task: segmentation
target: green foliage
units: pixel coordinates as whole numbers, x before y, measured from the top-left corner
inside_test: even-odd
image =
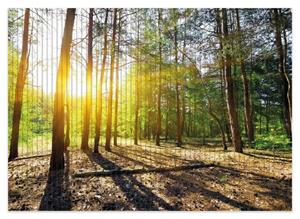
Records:
[[[260,134],[256,135],[256,140],[255,144],[252,147],[256,149],[267,149],[286,150],[291,150],[291,143],[287,136],[284,134],[279,135],[265,134]]]

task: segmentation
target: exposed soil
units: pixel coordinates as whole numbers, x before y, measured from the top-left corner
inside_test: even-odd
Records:
[[[188,145],[180,148],[167,144],[160,147],[145,145],[139,146],[131,145],[112,147],[112,152],[106,152],[101,149],[99,154],[75,150],[66,153],[66,167],[64,171],[49,172],[49,162],[50,156],[45,156],[11,161],[8,166],[9,200],[8,206],[10,210],[291,210],[292,206],[292,163],[290,154],[275,154],[271,152],[264,152],[247,149],[245,154],[238,154],[231,151],[223,152],[221,147]],[[175,167],[191,166],[192,167],[181,170]],[[105,172],[107,176],[99,176],[95,173]],[[155,167],[166,171],[156,172]],[[129,172],[132,170],[141,170],[138,172]],[[191,168],[196,165],[200,165],[196,168]],[[126,173],[121,170],[128,170]]]

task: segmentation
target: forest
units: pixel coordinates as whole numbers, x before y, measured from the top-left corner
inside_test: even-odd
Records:
[[[33,8],[20,9],[8,9],[8,210],[168,210],[186,211],[249,210],[292,210],[292,13],[290,8],[257,8],[253,9],[231,8],[74,8],[63,9]]]

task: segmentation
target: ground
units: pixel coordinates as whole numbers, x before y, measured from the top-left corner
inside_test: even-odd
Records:
[[[112,152],[105,152],[102,148],[99,154],[95,154],[90,151],[71,150],[65,154],[66,166],[64,171],[48,172],[50,155],[20,159],[9,162],[8,167],[9,198],[8,203],[9,210],[189,210],[291,210],[292,206],[292,165],[290,153],[275,153],[271,151],[259,151],[251,149],[246,149],[244,154],[239,154],[230,150],[225,153],[220,146],[204,146],[193,144],[176,147],[171,144],[165,144],[158,146],[145,144],[141,145],[126,145],[122,143],[118,146],[112,146]]]

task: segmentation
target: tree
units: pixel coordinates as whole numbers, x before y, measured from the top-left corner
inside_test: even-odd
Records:
[[[278,71],[280,74],[282,82],[282,91],[283,105],[282,103],[283,108],[284,126],[286,130],[286,132],[289,138],[292,139],[292,129],[291,125],[292,117],[292,96],[291,83],[289,77],[286,72],[285,69],[284,60],[284,51],[282,43],[282,24],[280,14],[280,9],[273,9],[273,20],[275,28],[275,40],[277,52],[278,64]]]
[[[243,56],[243,52],[241,51],[243,46],[242,41],[242,35],[241,31],[239,13],[239,9],[235,9],[236,13],[237,26],[238,36],[238,41],[240,52],[239,60],[240,62],[240,66],[243,82],[244,105],[245,120],[247,133],[248,139],[250,143],[254,141],[254,129],[252,111],[252,103],[250,93],[249,83],[249,79],[246,73],[244,57]]]
[[[111,151],[110,147],[111,145],[111,140],[112,120],[112,105],[113,85],[113,77],[114,73],[115,57],[115,51],[116,45],[115,47],[116,38],[117,18],[117,9],[114,9],[113,28],[112,40],[111,51],[111,63],[110,68],[109,87],[108,100],[107,115],[106,134],[106,140],[105,147],[106,151]]]
[[[61,47],[60,55],[60,59],[57,73],[56,86],[56,90],[54,98],[53,128],[52,131],[52,152],[50,162],[50,170],[56,170],[64,168],[64,131],[65,116],[64,107],[66,99],[66,89],[67,87],[66,82],[69,77],[70,69],[70,51],[72,39],[72,35],[75,17],[75,13],[76,9],[67,9],[65,24]]]
[[[19,131],[20,123],[23,98],[23,93],[25,82],[27,77],[28,65],[28,48],[29,40],[28,42],[29,34],[29,26],[30,10],[31,9],[27,8],[25,10],[24,25],[22,41],[22,47],[21,58],[18,71],[17,78],[15,96],[14,106],[13,117],[13,123],[11,139],[10,147],[9,160],[11,160],[17,157],[18,155],[18,151]]]
[[[94,9],[91,8],[89,12],[89,16],[88,35],[88,45],[87,60],[86,81],[86,90],[84,118],[81,147],[82,150],[87,150],[88,148],[89,133],[90,127],[91,108],[92,106],[92,79],[93,59],[93,17]]]
[[[136,145],[138,144],[138,140],[139,122],[139,117],[140,99],[140,94],[139,81],[138,74],[140,70],[140,56],[139,52],[140,48],[139,44],[140,44],[140,19],[138,16],[137,33],[137,47],[138,45],[137,52],[137,64],[136,68],[135,85],[135,110],[134,129],[134,144]]]
[[[237,113],[236,109],[236,105],[234,97],[234,92],[233,81],[231,73],[231,66],[232,60],[230,52],[228,49],[224,49],[224,68],[225,72],[224,76],[225,82],[226,98],[228,113],[230,124],[232,140],[232,144],[236,152],[242,153],[243,151],[241,138],[240,133]],[[222,24],[221,22],[222,30],[222,40],[227,46],[228,44],[228,38],[229,32],[228,34],[227,14],[227,10],[225,9],[221,9],[221,18]]]
[[[176,144],[179,148],[182,144],[182,140],[181,123],[180,101],[180,89],[179,80],[178,61],[178,32],[177,28],[178,12],[176,9],[173,9],[174,21],[174,43],[175,67],[175,74],[176,80],[175,84],[176,96],[176,132],[177,140]]]
[[[100,138],[101,125],[102,119],[102,101],[103,99],[102,94],[102,90],[104,78],[105,68],[106,64],[107,52],[107,43],[108,45],[107,39],[108,35],[107,26],[109,11],[109,9],[106,9],[105,12],[104,31],[103,35],[104,39],[103,58],[102,56],[101,72],[100,79],[97,92],[97,97],[98,105],[96,111],[95,139],[94,140],[94,153],[98,153],[99,142]]]
[[[161,9],[158,9],[158,30],[159,56],[159,82],[158,86],[157,105],[157,117],[156,136],[156,145],[159,146],[160,144],[161,125],[161,90],[162,84],[161,86],[162,80],[162,49],[161,25],[162,18]]]
[[[118,110],[119,92],[119,69],[120,51],[121,33],[121,9],[119,9],[119,14],[118,31],[118,39],[117,50],[116,67],[116,75],[115,92],[115,104],[114,111],[115,109],[114,116],[114,145],[117,145],[117,137],[118,133],[117,129],[118,125]]]

